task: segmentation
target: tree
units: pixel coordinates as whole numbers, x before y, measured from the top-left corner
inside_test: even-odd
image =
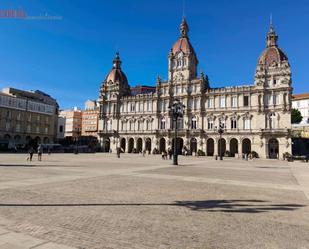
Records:
[[[292,109],[291,116],[291,123],[293,124],[297,124],[301,122],[303,118],[300,111],[297,109]]]

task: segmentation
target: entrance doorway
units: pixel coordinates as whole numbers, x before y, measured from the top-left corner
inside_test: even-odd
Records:
[[[272,159],[278,159],[279,155],[279,143],[277,139],[273,138],[269,140],[268,144],[269,158]]]

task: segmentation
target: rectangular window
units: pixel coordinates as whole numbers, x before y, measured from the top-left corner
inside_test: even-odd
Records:
[[[251,129],[251,123],[250,119],[245,119],[244,122],[244,129],[247,130]]]
[[[131,107],[130,111],[132,112],[135,112],[135,103],[134,102],[130,104],[132,105],[129,107]]]
[[[276,105],[277,103],[277,97],[274,93],[273,98],[273,105]]]
[[[249,96],[244,96],[244,106],[247,107],[249,106]]]
[[[233,108],[237,107],[237,97],[236,96],[232,96],[231,103],[231,105]]]
[[[209,98],[211,99],[208,99],[207,103],[208,103],[207,107],[209,108],[213,108],[213,98]]]
[[[225,97],[220,97],[220,108],[225,108]]]
[[[165,120],[161,120],[160,127],[160,129],[165,129]]]
[[[7,132],[10,128],[10,122],[6,122],[6,130]]]
[[[16,124],[16,132],[20,132],[20,126],[21,128],[20,124]]]
[[[213,120],[208,120],[208,128],[207,126],[208,130],[212,130],[213,128]]]
[[[237,129],[237,123],[236,119],[232,119],[231,122],[231,128],[232,130]]]
[[[147,111],[151,111],[152,109],[152,103],[153,102],[149,101],[147,103]]]
[[[191,127],[192,129],[196,129],[197,127],[197,122],[195,118],[193,119],[192,119],[191,123]]]

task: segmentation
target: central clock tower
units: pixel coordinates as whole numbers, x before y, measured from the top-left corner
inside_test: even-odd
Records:
[[[180,27],[180,36],[178,40],[174,44],[169,54],[168,61],[169,67],[168,78],[169,82],[177,82],[191,80],[197,78],[197,71],[198,61],[194,50],[189,40],[188,34],[189,30],[185,17],[183,17]]]

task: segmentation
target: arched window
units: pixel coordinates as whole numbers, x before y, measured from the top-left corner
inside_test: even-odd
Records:
[[[192,118],[191,123],[191,129],[197,129],[197,120],[194,116],[194,118]]]
[[[161,119],[160,125],[160,129],[163,129],[164,131],[165,127],[165,119],[163,119],[165,118]]]

